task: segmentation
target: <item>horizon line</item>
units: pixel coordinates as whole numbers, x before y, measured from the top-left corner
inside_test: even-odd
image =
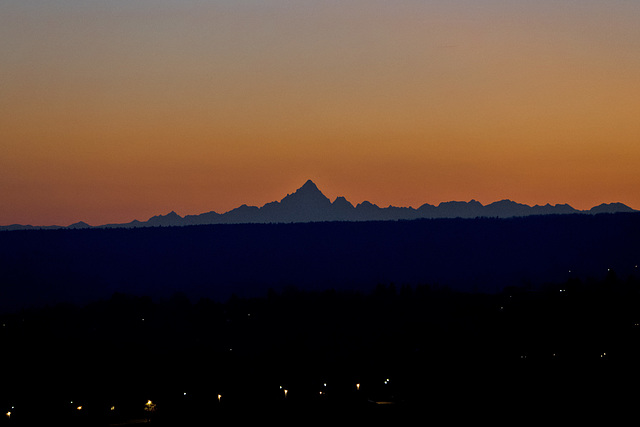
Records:
[[[323,193],[312,179],[307,179],[304,184],[292,193],[288,193],[280,199],[265,203],[260,206],[244,203],[229,210],[222,212],[218,212],[213,210],[192,214],[179,215],[174,208],[166,214],[157,214],[153,215],[146,220],[141,220],[137,218],[132,219],[126,222],[109,222],[97,225],[92,225],[82,219],[71,223],[65,226],[57,224],[41,225],[14,223],[12,224],[0,225],[1,228],[22,226],[27,227],[59,227],[64,228],[79,224],[85,224],[90,227],[99,227],[113,225],[125,225],[137,222],[144,223],[156,217],[165,217],[169,215],[174,214],[183,219],[190,216],[198,216],[203,214],[212,213],[219,215],[224,215],[243,207],[262,209],[266,205],[274,203],[279,203],[287,197],[296,193],[309,184],[312,184],[318,191],[321,194],[329,200],[330,204],[334,204],[339,199],[344,199],[354,207],[368,203],[381,209],[395,208],[402,209],[410,209],[417,210],[424,206],[429,206],[437,208],[444,204],[451,203],[465,203],[467,204],[475,202],[484,207],[497,203],[504,202],[510,202],[531,208],[540,207],[548,207],[567,206],[577,211],[576,213],[586,213],[595,208],[602,206],[615,205],[619,204],[638,212],[638,210],[620,201],[605,202],[595,205],[588,209],[580,209],[574,208],[570,203],[560,203],[552,204],[548,202],[545,204],[537,204],[531,205],[519,202],[509,198],[505,198],[485,204],[474,198],[467,201],[461,200],[452,200],[442,201],[437,204],[433,204],[426,202],[416,207],[412,206],[398,206],[390,204],[384,207],[368,200],[357,203],[350,202],[345,196],[337,196],[332,200]]]

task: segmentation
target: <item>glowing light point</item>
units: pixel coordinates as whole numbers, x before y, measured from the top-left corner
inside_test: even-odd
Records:
[[[356,385],[356,390],[359,390],[360,389],[360,385],[358,382]]]
[[[154,412],[156,409],[156,404],[155,404],[150,400],[149,399],[145,405],[145,411],[152,412]]]
[[[80,411],[81,409],[82,411],[82,406],[78,406],[76,409]]]

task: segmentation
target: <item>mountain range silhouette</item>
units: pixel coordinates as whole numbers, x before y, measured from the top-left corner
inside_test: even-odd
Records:
[[[156,215],[145,221],[134,220],[128,223],[106,224],[93,227],[81,221],[67,227],[55,226],[12,225],[0,226],[0,230],[11,230],[35,228],[124,228],[224,224],[273,223],[294,223],[340,221],[370,221],[403,220],[438,218],[504,218],[540,215],[575,214],[579,213],[588,214],[635,212],[635,210],[621,203],[604,203],[587,210],[578,210],[567,204],[552,204],[530,206],[509,200],[503,200],[484,205],[475,200],[442,202],[438,205],[424,204],[418,208],[389,206],[384,208],[367,201],[354,205],[341,195],[332,202],[319,189],[313,181],[307,180],[302,187],[280,200],[268,203],[261,207],[244,205],[222,214],[212,211],[200,214],[181,216],[173,211],[165,215]]]

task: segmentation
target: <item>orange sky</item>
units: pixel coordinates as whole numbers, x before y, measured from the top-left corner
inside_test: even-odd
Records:
[[[6,0],[0,3],[0,224],[66,225],[82,220],[94,225],[143,219],[173,210],[182,215],[212,211],[225,212],[243,203],[259,206],[285,196],[311,178],[330,199],[342,195],[355,204],[366,199],[379,205],[414,206],[451,200],[477,200],[485,204],[505,198],[528,204],[568,203],[580,210],[615,200],[640,209],[640,3],[630,1],[366,0],[328,1],[80,0]]]

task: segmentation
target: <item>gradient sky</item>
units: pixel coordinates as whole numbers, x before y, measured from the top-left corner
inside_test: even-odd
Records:
[[[633,0],[433,0],[55,0],[0,0],[0,224],[66,225],[82,220],[94,225],[144,219],[173,210],[182,215],[214,211],[223,213],[244,203],[258,206],[283,197],[311,178],[330,199],[342,195],[355,204],[366,199],[379,205],[414,206],[451,200],[478,200],[485,204],[507,198],[526,204],[568,203],[580,210],[615,200],[640,210],[640,2]]]

